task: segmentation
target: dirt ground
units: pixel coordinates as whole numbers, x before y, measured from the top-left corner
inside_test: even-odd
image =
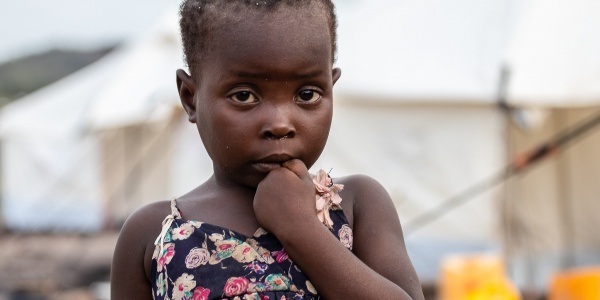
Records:
[[[108,287],[111,259],[119,232],[113,232],[105,232],[95,235],[33,234],[25,234],[5,233],[0,236],[0,300],[59,299],[71,300],[108,299]]]

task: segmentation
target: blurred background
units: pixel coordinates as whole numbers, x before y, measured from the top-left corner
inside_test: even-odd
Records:
[[[332,168],[334,177],[363,172],[380,181],[391,195],[403,225],[408,250],[429,299],[600,299],[600,170],[600,2],[591,0],[337,0],[339,46],[337,64],[344,72],[335,89],[334,121],[328,145],[313,170]],[[175,69],[184,68],[177,22],[177,1],[141,0],[55,0],[0,0],[0,257],[0,299],[109,299],[110,261],[119,230],[127,216],[146,203],[182,195],[212,175],[212,165],[193,126],[187,122],[175,91]]]

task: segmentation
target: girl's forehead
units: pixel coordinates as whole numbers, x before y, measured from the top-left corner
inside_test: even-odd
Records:
[[[248,9],[241,12],[222,12],[214,20],[210,30],[207,34],[208,49],[219,51],[226,48],[234,42],[242,42],[249,45],[265,44],[271,46],[284,46],[287,41],[302,40],[304,46],[315,46],[324,36],[329,42],[331,38],[328,16],[320,5],[306,5],[298,7],[282,6],[272,11],[261,9]],[[330,50],[332,45],[328,45]]]
[[[289,73],[289,69],[305,69],[309,67],[323,69],[330,69],[333,63],[331,39],[326,15],[296,8],[282,9],[269,12],[249,10],[243,17],[237,16],[222,16],[212,31],[208,43],[208,47],[204,50],[201,69],[213,72],[217,69],[242,70],[251,70],[256,67],[261,68],[265,73],[272,72],[273,76],[277,74]]]

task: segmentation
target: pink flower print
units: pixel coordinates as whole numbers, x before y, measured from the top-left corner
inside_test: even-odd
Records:
[[[192,224],[188,223],[185,223],[180,226],[172,229],[172,239],[175,240],[183,240],[188,238],[194,232],[195,228]]]
[[[215,243],[218,252],[225,252],[225,253],[229,252],[233,252],[234,247],[241,243],[239,240],[235,239],[228,239],[224,240],[220,240]]]
[[[289,258],[289,257],[285,249],[280,250],[282,251],[276,251],[272,252],[273,257],[275,257],[275,260],[278,262],[276,263],[280,263],[284,261]]]
[[[184,273],[175,281],[173,289],[173,300],[182,300],[191,298],[193,295],[191,291],[195,288],[196,282],[193,275],[191,275]]]
[[[210,298],[208,298],[210,294],[210,289],[198,286],[194,291],[193,295],[191,300],[207,300]]]
[[[270,297],[265,295],[260,295],[260,299],[263,300],[270,300]]]
[[[210,257],[210,253],[207,249],[203,248],[199,248],[198,247],[191,249],[187,256],[186,255],[185,263],[187,268],[190,269],[196,268],[201,265],[205,265],[208,261]]]
[[[241,263],[245,263],[250,262],[258,258],[260,256],[259,255],[256,250],[255,250],[248,244],[244,242],[239,245],[235,246],[235,248],[232,254],[232,257],[237,261]]]
[[[228,279],[224,287],[224,290],[225,296],[230,297],[246,293],[249,284],[249,280],[244,277],[233,277]]]
[[[253,261],[253,262],[243,267],[246,269],[249,269],[255,273],[259,275],[263,275],[268,267],[268,265],[257,261]]]
[[[351,250],[352,250],[353,240],[353,232],[351,228],[346,224],[344,224],[338,232],[338,235],[341,242],[345,247]]]
[[[328,227],[332,229],[333,222],[330,217],[329,210],[333,207],[339,208],[342,200],[338,193],[343,190],[343,185],[339,184],[334,184],[328,174],[323,170],[319,170],[313,180],[316,191],[316,201],[317,215],[320,221]]]
[[[157,259],[157,272],[162,272],[166,264],[170,262],[174,255],[175,251],[174,247],[175,247],[173,243],[168,243],[164,245],[164,249],[162,255],[161,253]]]
[[[241,244],[241,241],[233,238],[222,240],[217,240],[215,243],[216,249],[211,256],[210,261],[209,259],[209,264],[213,265],[218,263],[222,260],[231,257],[237,245]]]

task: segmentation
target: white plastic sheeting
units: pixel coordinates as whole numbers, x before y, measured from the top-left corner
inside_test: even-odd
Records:
[[[554,106],[564,107],[596,105],[600,102],[600,2],[593,0],[528,0],[520,23],[507,51],[506,58],[510,73],[508,93],[509,102],[519,105],[543,107]]]
[[[109,80],[112,70],[120,60],[114,56],[103,59],[102,63],[95,64],[71,76],[31,94],[5,107],[0,113],[1,160],[2,212],[7,228],[25,230],[55,230],[85,232],[96,231],[101,228],[104,210],[101,197],[100,172],[98,167],[99,147],[97,139],[86,130],[86,118],[91,96]]]
[[[332,176],[340,176],[358,173],[366,174],[380,181],[387,189],[395,203],[402,221],[407,222],[482,179],[491,175],[502,167],[504,162],[503,120],[493,106],[449,106],[371,105],[363,103],[344,102],[339,96],[334,111],[334,121],[327,147],[315,168],[333,169]],[[418,231],[414,232],[414,237],[424,236],[456,240],[493,242],[495,221],[493,194],[485,194],[477,199]]]
[[[104,216],[104,205],[101,198],[100,173],[97,164],[99,155],[97,141],[90,135],[76,138],[67,137],[63,139],[38,137],[37,139],[29,139],[4,141],[2,145],[2,212],[7,228],[28,231],[54,231],[95,232],[101,229]]]
[[[164,22],[95,63],[61,80],[8,105],[0,113],[0,130],[2,162],[2,213],[7,227],[14,230],[37,231],[55,230],[83,232],[99,231],[111,219],[109,197],[116,192],[107,190],[105,165],[116,149],[107,149],[100,131],[168,121],[178,103],[174,85],[174,71],[178,62],[181,66],[180,44],[176,35],[176,18],[173,12]],[[120,183],[121,187],[130,183]]]
[[[178,21],[175,13],[169,13],[153,28],[147,33],[141,36],[134,42],[120,50],[124,53],[123,63],[113,68],[110,83],[94,93],[89,110],[88,122],[90,127],[95,130],[115,128],[156,121],[162,121],[169,117],[173,106],[179,104],[175,86],[175,69],[183,66],[180,41],[178,33]]]
[[[439,0],[405,1],[382,0],[378,1],[338,1],[339,23],[339,63],[343,76],[338,85],[338,92],[369,98],[376,96],[393,102],[426,101],[437,103],[449,102],[490,103],[495,102],[504,51],[520,7],[519,1],[507,0],[474,1],[466,0],[449,1]]]

